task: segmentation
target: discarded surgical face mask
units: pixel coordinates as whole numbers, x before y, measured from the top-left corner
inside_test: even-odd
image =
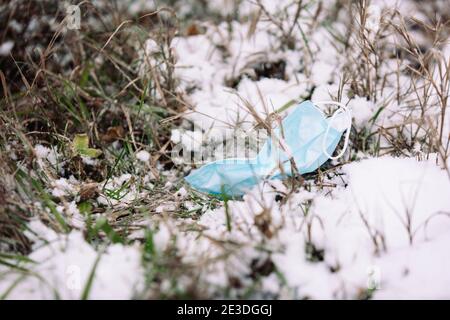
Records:
[[[287,176],[293,176],[296,172],[303,174],[314,171],[330,158],[337,159],[343,155],[348,144],[351,124],[351,111],[343,104],[332,101],[319,102],[315,104],[335,104],[340,107],[328,120],[321,111],[310,101],[305,101],[295,107],[294,111],[286,117],[278,128],[274,129],[256,157],[251,159],[239,158],[233,158],[211,162],[192,172],[185,178],[191,187],[199,191],[216,195],[240,196],[264,179],[281,179]],[[340,154],[334,157],[331,156],[338,144],[344,131],[346,132],[344,147]]]

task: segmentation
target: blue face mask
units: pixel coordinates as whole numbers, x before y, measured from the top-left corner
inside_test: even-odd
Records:
[[[217,195],[240,196],[264,179],[281,179],[287,176],[292,176],[297,172],[303,174],[314,171],[329,159],[336,159],[343,155],[348,144],[351,122],[351,112],[343,104],[331,101],[323,102],[316,104],[335,104],[341,106],[328,120],[319,109],[309,101],[305,101],[297,106],[294,111],[283,120],[280,127],[273,130],[270,137],[265,143],[256,157],[251,159],[233,158],[211,162],[192,172],[184,179],[196,190],[207,193]],[[345,143],[344,148],[340,154],[334,157],[331,156],[338,144],[344,131],[346,131]],[[331,125],[334,119],[342,115],[346,116],[346,126],[342,129],[335,128]]]

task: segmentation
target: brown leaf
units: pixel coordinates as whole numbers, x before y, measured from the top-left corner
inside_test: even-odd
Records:
[[[108,128],[106,133],[102,136],[102,140],[107,143],[110,143],[123,138],[125,134],[125,131],[123,127],[121,126],[113,126],[115,127],[110,127]]]
[[[270,211],[266,209],[262,209],[264,210],[259,214],[255,216],[254,221],[256,226],[262,234],[264,234],[268,239],[272,238],[273,234],[271,223],[272,222],[270,214]]]
[[[190,24],[187,28],[186,32],[187,36],[192,36],[199,35],[201,33],[199,29],[196,24],[192,23],[194,24]]]
[[[98,195],[98,184],[96,183],[88,183],[82,185],[79,192],[80,200],[83,201],[94,198],[95,197]]]
[[[93,98],[87,102],[87,106],[94,109],[98,110],[99,109],[103,106],[104,106],[104,100],[100,98]]]

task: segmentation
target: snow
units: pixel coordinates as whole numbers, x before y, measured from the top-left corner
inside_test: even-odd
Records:
[[[449,231],[450,225],[450,220],[435,215],[441,212],[447,212],[450,208],[450,199],[444,195],[450,194],[450,183],[447,174],[430,161],[419,162],[414,159],[397,159],[389,157],[384,157],[376,159],[370,159],[360,163],[352,163],[343,168],[349,176],[349,189],[352,195],[352,202],[371,224],[371,226],[384,235],[386,243],[388,248],[407,245],[409,241],[405,224],[409,221],[409,228],[413,234],[413,241],[423,241],[432,236]]]
[[[14,42],[12,41],[6,41],[0,45],[0,56],[7,56],[9,55],[11,51],[14,46]]]
[[[174,204],[164,204],[157,207],[156,206],[155,212],[157,213],[161,213],[169,211],[174,211],[176,208]]]
[[[332,75],[335,69],[335,66],[326,62],[322,61],[317,61],[313,66],[311,71],[312,75],[312,81],[317,85],[325,85],[329,83],[332,79]]]
[[[194,131],[187,131],[178,129],[174,129],[171,133],[171,140],[176,144],[181,144],[186,151],[199,151],[202,145],[203,139],[204,139],[203,134],[202,132],[198,130]]]
[[[139,161],[144,162],[148,162],[150,159],[150,153],[144,150],[142,150],[136,153],[136,157]]]
[[[368,125],[369,120],[375,115],[376,111],[376,107],[374,103],[364,98],[356,96],[349,102],[348,106],[352,109],[353,123],[356,128],[360,129]]]
[[[106,182],[103,182],[104,186],[104,190],[106,190],[115,194],[115,196],[109,196],[108,193],[101,193],[97,199],[100,204],[107,206],[111,206],[124,207],[131,203],[142,196],[146,196],[146,193],[139,191],[137,187],[131,174],[127,173],[116,177],[113,177]]]
[[[380,272],[380,290],[376,291],[374,297],[376,299],[449,299],[450,295],[449,289],[450,285],[450,280],[448,276],[448,271],[450,267],[450,251],[448,248],[450,237],[448,233],[431,241],[420,244],[412,248],[405,248],[389,253],[377,262]]]
[[[45,166],[44,161],[45,160],[47,160],[53,167],[57,167],[59,155],[55,147],[49,148],[44,146],[40,144],[36,144],[33,149],[38,163],[41,167]]]
[[[181,200],[182,199],[186,198],[187,194],[188,194],[187,190],[183,187],[181,188],[176,192],[175,196],[179,199]]]
[[[36,156],[39,159],[46,159],[50,152],[50,149],[46,147],[39,144],[35,146],[34,149]]]
[[[277,43],[276,37],[269,35],[266,28],[274,28],[265,22],[261,22],[262,26],[250,37],[245,36],[250,25],[232,22],[231,32],[225,23],[220,24],[217,28],[208,26],[206,34],[174,39],[172,45],[177,55],[176,74],[182,81],[181,85],[183,89],[196,88],[188,98],[195,107],[195,111],[186,114],[186,119],[191,120],[198,127],[206,130],[212,127],[223,132],[232,132],[237,123],[247,129],[255,123],[245,105],[244,101],[248,101],[263,118],[269,113],[281,107],[288,102],[304,94],[308,83],[302,74],[293,75],[287,80],[263,78],[258,81],[249,80],[248,75],[254,76],[253,65],[280,61],[284,60],[290,62],[287,67],[291,71],[299,68],[298,55],[293,51],[289,50],[285,52],[274,50]],[[225,85],[228,80],[241,77],[238,87],[234,89]],[[225,57],[218,46],[227,42],[229,56]]]
[[[75,201],[72,201],[66,204],[57,206],[56,209],[59,213],[64,214],[69,217],[71,226],[72,226],[77,229],[84,229],[85,225],[85,220],[84,218],[79,211],[77,205]]]
[[[343,180],[334,178],[337,187],[326,190],[301,191],[291,196],[286,204],[280,204],[275,201],[275,194],[287,191],[281,182],[263,183],[239,201],[228,202],[232,232],[227,231],[226,215],[223,207],[206,212],[198,222],[207,238],[182,233],[177,235],[177,243],[184,255],[183,259],[190,263],[203,259],[213,259],[224,252],[214,245],[215,241],[232,241],[241,245],[241,249],[225,261],[215,263],[200,280],[213,285],[226,285],[226,275],[232,273],[240,277],[249,272],[245,264],[252,259],[265,256],[254,249],[259,244],[274,252],[271,258],[294,293],[285,297],[305,297],[323,299],[358,297],[375,286],[374,298],[417,297],[450,297],[450,291],[446,285],[450,279],[447,270],[450,255],[444,246],[450,231],[450,216],[442,213],[450,211],[450,201],[446,195],[450,193],[450,182],[446,173],[430,161],[418,161],[413,158],[384,157],[368,159],[342,166]],[[272,236],[268,238],[261,234],[255,224],[262,211],[270,216]],[[305,250],[307,243],[324,252],[324,261],[311,262]],[[166,247],[170,232],[165,226],[154,236],[163,240],[156,244],[161,251]],[[283,286],[281,280],[270,276],[270,280],[263,279],[269,293]],[[431,288],[423,293],[420,280],[414,280],[416,276],[425,281]],[[404,222],[408,214],[412,220],[409,230]],[[305,205],[309,202],[308,217],[304,216]],[[240,259],[238,264],[232,257]],[[432,273],[426,272],[431,267]],[[404,270],[410,271],[403,275]]]
[[[97,260],[98,264],[95,270],[95,276],[89,296],[90,299],[131,299],[138,284],[138,281],[142,280],[142,270],[140,264],[141,257],[137,247],[130,246],[126,247],[119,244],[110,245],[102,255],[96,252],[90,245],[86,243],[81,232],[73,231],[67,235],[57,235],[41,224],[34,231],[38,228],[42,234],[52,234],[53,241],[48,244],[37,249],[30,254],[29,258],[38,263],[27,265],[33,272],[19,281],[7,297],[11,299],[53,299],[58,297],[62,299],[77,299],[81,297],[89,276]],[[0,283],[0,291],[4,292],[15,281],[24,276],[20,274],[11,274],[8,278]]]
[[[86,164],[91,166],[95,166],[98,162],[98,160],[96,159],[84,156],[81,156],[81,158],[84,164]]]
[[[75,188],[74,187],[68,180],[64,178],[61,178],[54,181],[53,182],[53,186],[52,195],[56,197],[61,197],[67,195],[69,195],[75,192]]]
[[[450,217],[441,213],[450,212],[450,200],[446,196],[450,191],[450,184],[447,174],[429,161],[419,162],[414,159],[396,159],[389,156],[377,159],[370,159],[344,166],[343,170],[348,175],[348,187],[334,190],[331,198],[315,197],[313,204],[312,213],[321,219],[321,227],[313,230],[314,241],[320,247],[325,249],[325,262],[331,266],[339,266],[340,270],[335,274],[349,284],[353,284],[355,290],[366,287],[367,277],[367,269],[374,265],[379,268],[381,275],[381,288],[376,292],[381,296],[396,297],[395,288],[405,286],[404,281],[408,281],[413,275],[395,277],[390,275],[407,261],[400,258],[406,254],[415,255],[416,247],[428,247],[435,265],[440,265],[442,259],[448,260],[446,250],[442,250],[441,238],[447,236],[450,231]],[[434,281],[428,282],[430,286],[439,286],[442,279],[448,279],[448,275],[440,267],[435,267]],[[407,262],[407,268],[421,270],[424,261],[418,259]],[[421,296],[420,286],[408,288],[417,297]],[[405,225],[408,215],[411,219],[411,228]],[[449,290],[437,294],[450,296]],[[402,263],[390,264],[386,262],[394,260]],[[375,234],[377,244],[373,244]],[[409,241],[412,234],[412,245]]]

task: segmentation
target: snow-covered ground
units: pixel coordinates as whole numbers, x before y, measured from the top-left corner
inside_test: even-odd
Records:
[[[239,19],[218,23],[210,21],[198,22],[198,28],[205,31],[194,35],[177,35],[170,45],[176,57],[175,75],[178,80],[177,90],[191,107],[184,111],[182,125],[172,130],[172,142],[193,151],[226,135],[231,136],[239,129],[249,130],[281,108],[282,117],[291,112],[290,103],[309,99],[313,101],[338,100],[352,108],[353,120],[353,138],[344,158],[333,160],[327,170],[297,186],[278,180],[262,182],[242,198],[212,204],[209,196],[196,194],[174,171],[188,172],[194,165],[187,163],[178,164],[177,168],[161,173],[168,177],[167,187],[177,189],[170,200],[152,203],[153,214],[140,216],[139,225],[148,227],[131,232],[127,244],[93,245],[85,240],[87,224],[77,205],[77,200],[62,204],[55,209],[69,218],[72,229],[68,234],[57,233],[36,218],[29,223],[34,241],[31,262],[20,263],[29,273],[1,268],[0,294],[8,298],[50,298],[79,299],[88,286],[90,299],[120,299],[169,296],[174,292],[195,292],[201,297],[240,297],[279,299],[337,299],[450,298],[450,175],[440,150],[429,150],[429,134],[442,128],[442,137],[449,137],[449,114],[443,118],[437,88],[431,87],[429,107],[424,110],[413,86],[427,86],[425,80],[408,75],[396,56],[385,53],[383,59],[371,52],[366,58],[377,66],[361,70],[362,59],[361,38],[350,36],[345,45],[339,40],[348,30],[348,11],[342,10],[333,16],[334,2],[310,2],[294,24],[297,8],[294,1],[244,1],[236,8],[233,1],[211,1],[209,6],[223,15],[238,9]],[[123,195],[114,198],[101,193],[96,200],[100,205],[121,208],[151,196],[155,176],[147,167],[152,155],[143,150],[136,153],[136,169],[145,172],[138,187],[131,173],[105,180],[106,189],[119,189],[124,185]],[[388,52],[400,39],[390,32],[384,32],[393,2],[371,1],[364,26],[365,40]],[[54,197],[80,193],[81,185],[76,179],[55,178],[47,187]],[[56,151],[37,145],[35,151],[40,166],[45,169],[64,159]],[[148,275],[158,272],[170,252],[175,252],[177,266],[165,263],[163,268],[177,268],[188,271],[162,273],[153,285]],[[147,41],[147,54],[157,68],[166,68],[153,38]],[[400,13],[424,18],[411,1],[395,1]],[[176,214],[182,204],[188,211],[202,213],[197,217],[179,218]],[[450,47],[443,45],[437,64],[450,62]],[[149,238],[153,246],[151,262],[146,259]],[[179,11],[182,16],[191,4],[187,3]],[[136,0],[130,10],[138,10],[140,2]],[[437,69],[431,77],[440,81]],[[416,34],[416,41],[422,43],[422,35]],[[344,77],[350,75],[351,81],[344,82]],[[322,107],[325,113],[330,114],[332,110]],[[365,76],[371,83],[367,89]],[[356,27],[364,22],[356,20]]]

